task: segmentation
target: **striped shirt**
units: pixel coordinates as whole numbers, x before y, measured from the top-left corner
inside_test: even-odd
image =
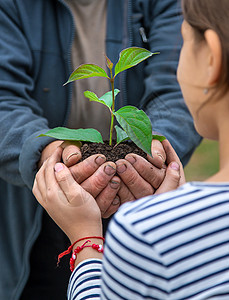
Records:
[[[88,260],[81,263],[71,276],[69,287],[69,299],[107,299],[113,300],[120,299],[132,300],[147,299],[177,300],[182,299],[216,299],[224,300],[229,299],[229,184],[212,184],[191,182],[174,191],[156,196],[149,196],[130,203],[124,204],[115,215],[111,222],[106,238],[106,243],[103,261],[99,260]],[[78,298],[74,297],[78,293]]]

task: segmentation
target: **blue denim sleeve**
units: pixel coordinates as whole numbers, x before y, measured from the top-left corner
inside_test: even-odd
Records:
[[[12,1],[2,1],[0,7],[0,100],[0,172],[0,178],[12,184],[19,186],[26,186],[32,187],[36,163],[39,159],[40,154],[39,149],[50,141],[46,139],[36,139],[35,136],[40,132],[48,129],[48,121],[43,116],[42,110],[37,101],[31,97],[31,92],[34,87],[34,80],[32,79],[33,69],[33,58],[30,47],[21,27],[16,7]]]

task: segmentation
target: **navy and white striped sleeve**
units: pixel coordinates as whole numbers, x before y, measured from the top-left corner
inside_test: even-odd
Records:
[[[101,273],[102,265],[102,260],[98,259],[88,259],[78,264],[71,276],[69,281],[68,292],[68,300],[78,300],[76,299],[84,300],[88,299],[99,300],[100,298]]]

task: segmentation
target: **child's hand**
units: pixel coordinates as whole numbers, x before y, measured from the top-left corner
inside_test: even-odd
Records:
[[[46,209],[49,214],[58,225],[66,234],[72,242],[82,237],[95,235],[102,236],[101,212],[94,198],[79,185],[74,179],[69,169],[65,165],[60,162],[63,149],[59,147],[50,158],[45,161],[36,176],[33,188],[33,193],[41,205]]]

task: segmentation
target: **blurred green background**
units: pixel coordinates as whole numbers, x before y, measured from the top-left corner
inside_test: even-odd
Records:
[[[184,168],[186,179],[186,181],[202,181],[206,179],[211,176],[218,171],[219,167],[219,159],[218,142],[205,139],[203,139],[201,143],[196,149],[194,153],[186,167]]]

